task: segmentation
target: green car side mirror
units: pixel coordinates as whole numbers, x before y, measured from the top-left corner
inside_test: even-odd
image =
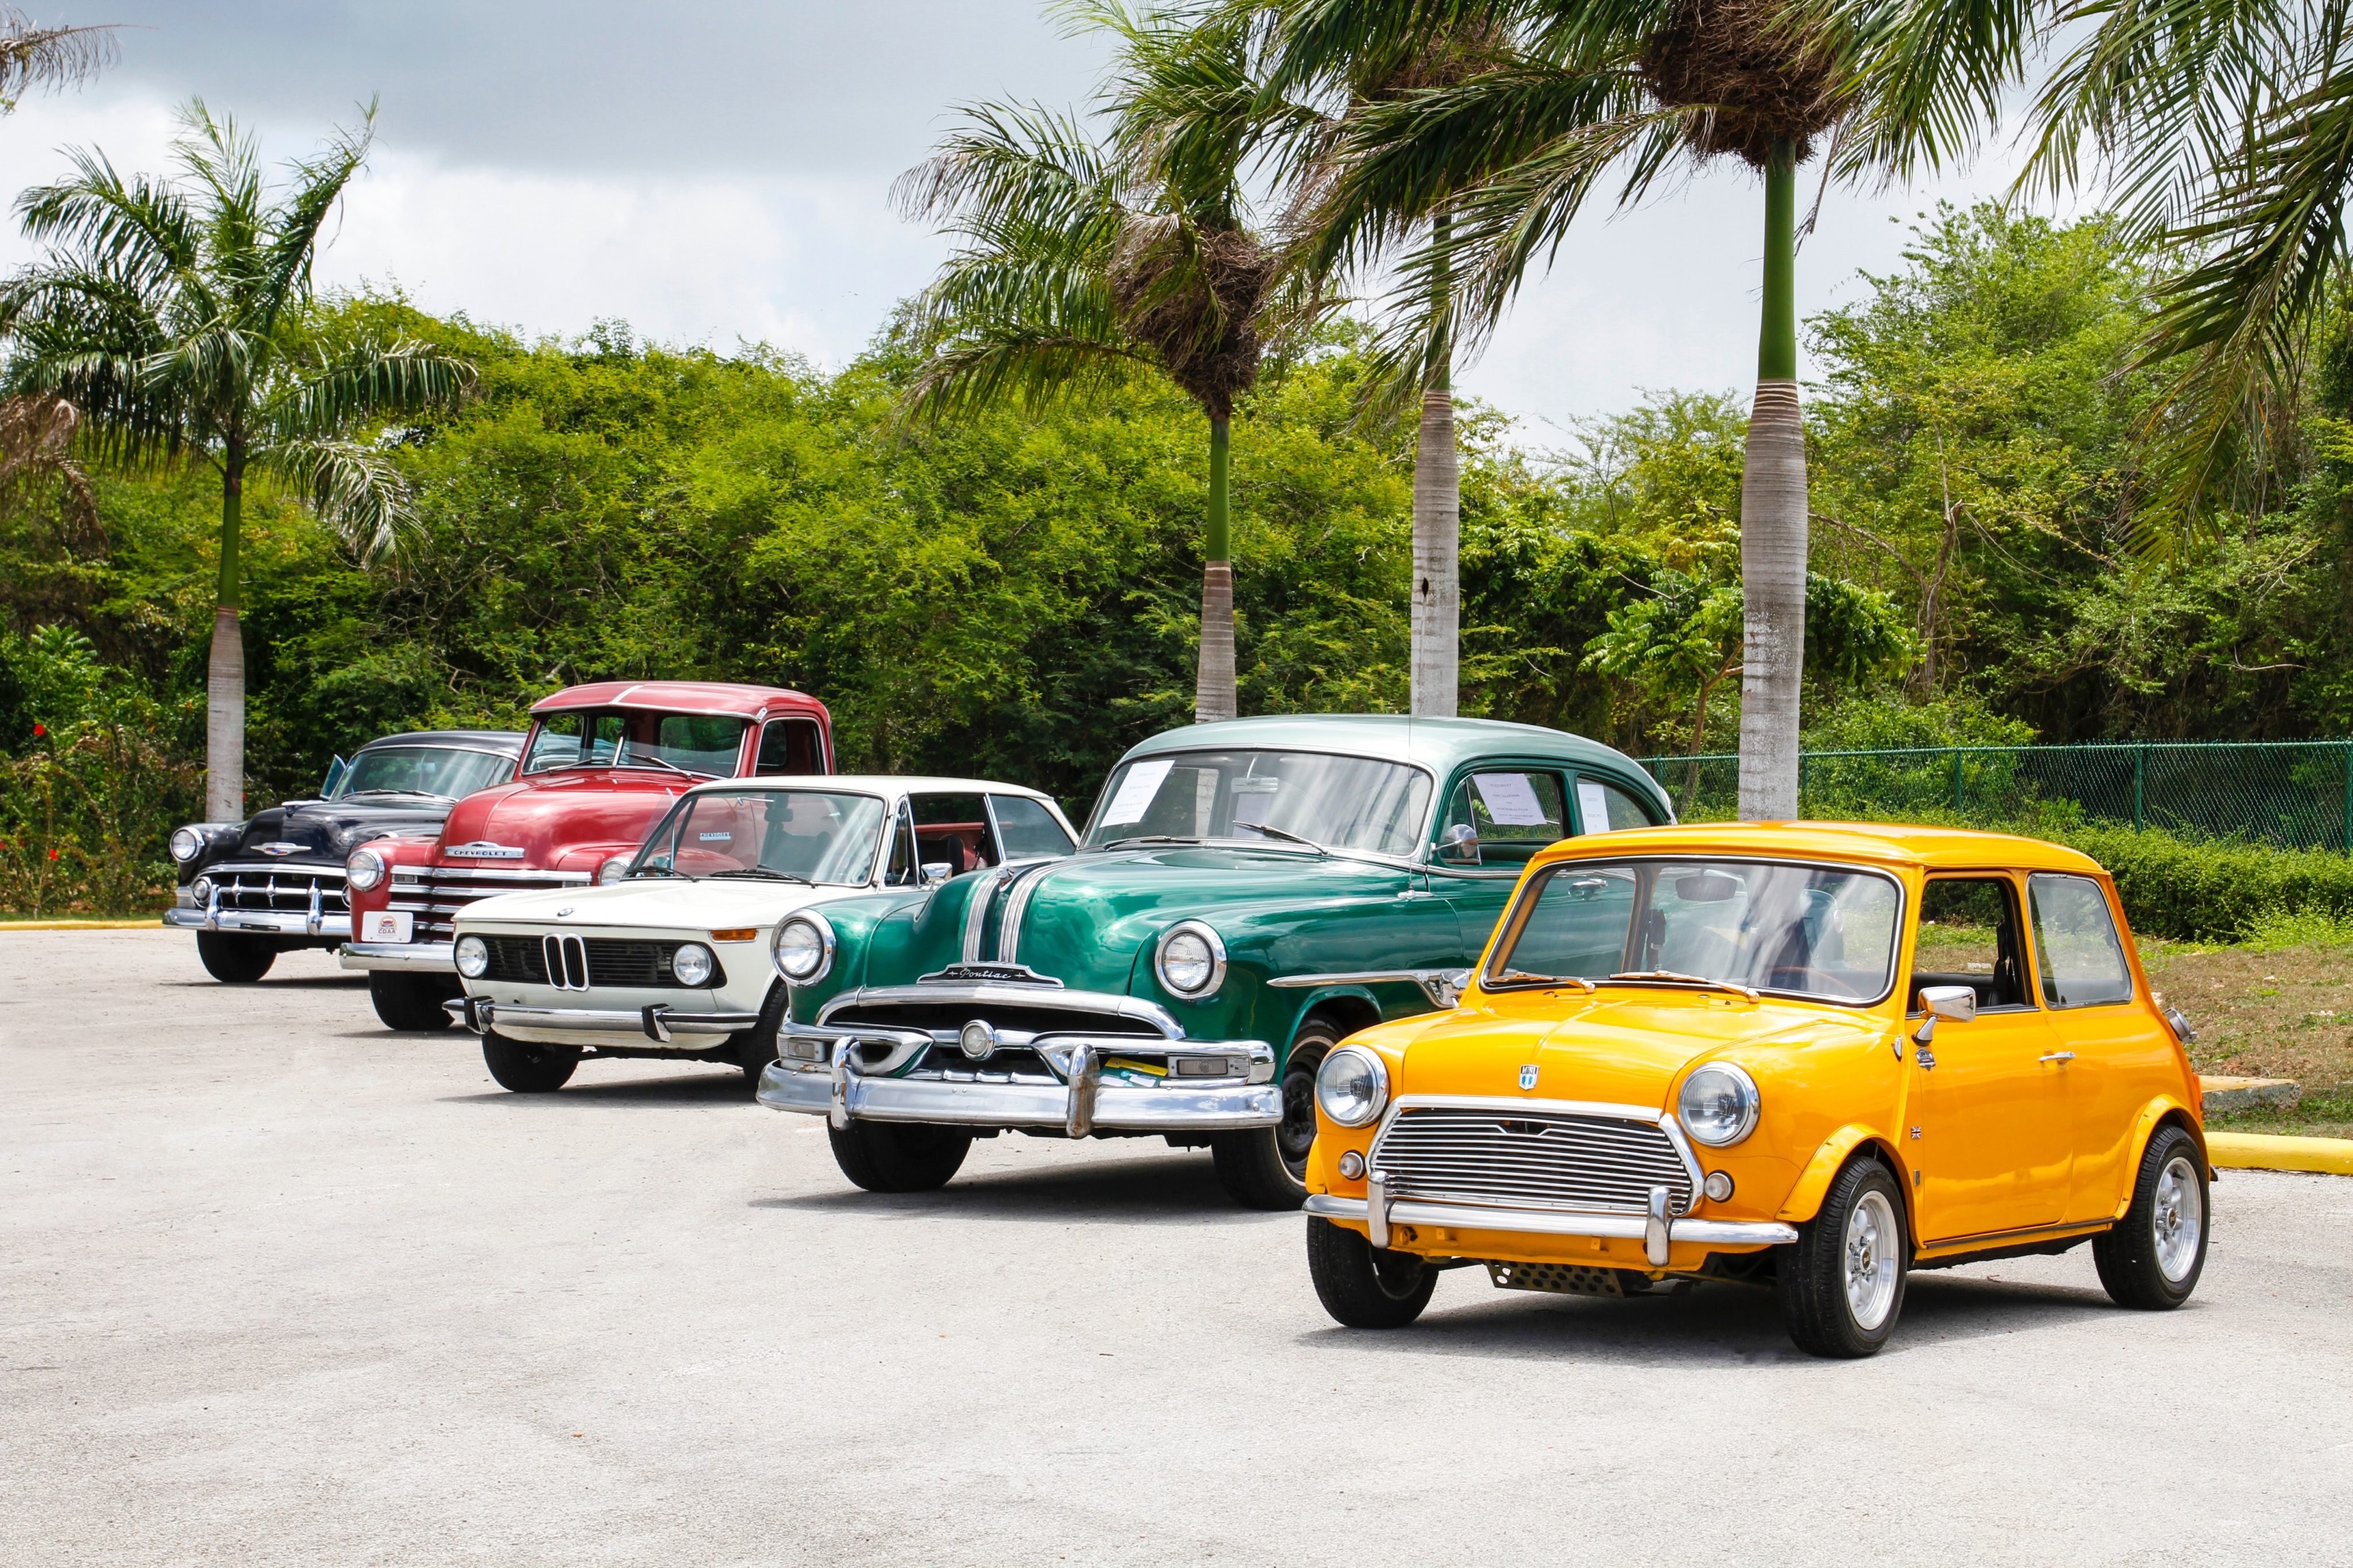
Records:
[[[1478,865],[1482,863],[1480,840],[1475,826],[1469,824],[1457,824],[1444,830],[1437,848],[1437,858],[1441,863],[1459,865]]]

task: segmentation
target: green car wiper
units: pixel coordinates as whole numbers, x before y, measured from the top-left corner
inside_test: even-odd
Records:
[[[1329,858],[1332,852],[1320,844],[1301,835],[1267,824],[1238,821],[1232,825],[1236,828],[1249,828],[1265,837],[1278,838],[1298,844],[1314,850],[1320,855]]]
[[[1103,844],[1086,847],[1093,849],[1105,850],[1115,849],[1134,845],[1155,844],[1198,845],[1204,841],[1198,837],[1165,835],[1147,835],[1124,837]]]

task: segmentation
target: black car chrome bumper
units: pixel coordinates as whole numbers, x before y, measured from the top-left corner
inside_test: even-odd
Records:
[[[327,913],[317,910],[257,910],[188,907],[166,910],[161,920],[165,927],[192,931],[282,935],[332,941],[347,940],[352,933],[351,919],[347,913]]]

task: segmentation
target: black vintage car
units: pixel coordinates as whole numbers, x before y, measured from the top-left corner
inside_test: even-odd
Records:
[[[336,947],[353,935],[345,889],[345,858],[358,844],[387,836],[435,836],[459,798],[512,777],[524,736],[514,731],[450,731],[398,734],[374,741],[332,770],[320,798],[288,801],[241,824],[198,823],[180,827],[171,836],[170,851],[178,868],[177,907],[164,913],[164,924],[195,931],[200,960],[213,976],[224,982],[252,982],[267,973],[280,951]]]

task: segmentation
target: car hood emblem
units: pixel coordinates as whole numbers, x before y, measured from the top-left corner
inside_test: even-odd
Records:
[[[1523,1064],[1518,1070],[1518,1088],[1524,1091],[1532,1090],[1536,1087],[1539,1074],[1538,1064]]]
[[[259,852],[275,857],[281,857],[299,852],[307,847],[298,843],[281,840],[263,843],[254,847]]]
[[[555,912],[556,918],[565,918],[575,912],[573,906],[567,906],[558,909]]]
[[[527,853],[523,847],[504,846],[491,841],[483,840],[448,847],[446,853],[453,857],[492,859],[521,859]]]

